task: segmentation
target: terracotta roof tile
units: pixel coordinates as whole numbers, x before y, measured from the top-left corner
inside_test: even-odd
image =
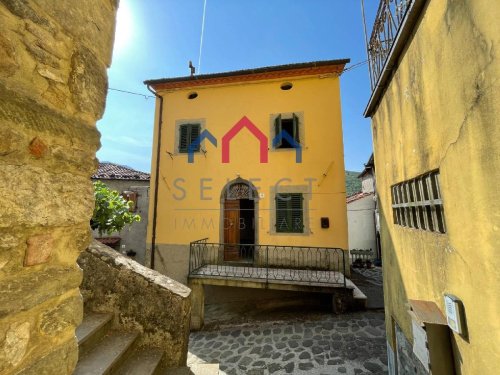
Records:
[[[372,192],[365,193],[363,192],[358,192],[346,198],[346,202],[349,203],[356,201],[363,198],[375,194]]]
[[[189,76],[173,77],[157,79],[150,79],[143,82],[147,85],[168,85],[169,87],[176,83],[179,84],[183,82],[181,86],[186,87],[195,86],[199,86],[210,82],[215,83],[222,83],[224,78],[232,77],[245,76],[255,77],[253,79],[262,79],[269,78],[265,74],[290,71],[302,71],[302,75],[310,69],[314,70],[329,66],[338,66],[338,73],[341,73],[344,68],[345,64],[349,63],[351,59],[336,59],[334,60],[327,60],[307,62],[263,67],[251,69],[247,69],[214,73],[204,74]]]
[[[150,174],[132,169],[132,168],[112,163],[106,162],[101,162],[97,171],[92,177],[92,179],[102,179],[125,180],[139,180],[150,181]]]

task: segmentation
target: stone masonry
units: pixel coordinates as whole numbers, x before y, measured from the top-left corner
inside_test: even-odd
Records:
[[[82,252],[77,262],[83,270],[84,274],[81,290],[84,299],[86,312],[100,312],[113,314],[113,327],[127,331],[136,331],[140,333],[138,346],[160,348],[164,353],[164,365],[168,367],[180,367],[186,365],[189,337],[191,308],[189,288],[149,268],[143,266],[105,245],[94,240],[86,251]]]
[[[94,124],[103,115],[107,86],[107,69],[111,61],[115,16],[119,0],[62,1],[58,0],[0,0],[0,182],[0,359],[0,374],[24,373],[71,374],[78,358],[75,329],[82,319],[83,304],[78,288],[83,276],[75,261],[80,253],[90,242],[89,220],[93,209],[93,193],[90,177],[97,167],[95,153],[99,146],[99,134]]]

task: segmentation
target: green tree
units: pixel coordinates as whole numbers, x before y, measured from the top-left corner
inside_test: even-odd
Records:
[[[106,185],[99,181],[95,181],[94,184],[95,206],[92,219],[91,220],[91,228],[99,230],[99,235],[106,234],[110,234],[121,231],[124,226],[140,221],[140,216],[129,211],[134,202],[125,200],[117,191],[112,190]]]

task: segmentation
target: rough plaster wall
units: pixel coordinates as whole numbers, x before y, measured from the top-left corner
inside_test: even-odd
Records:
[[[155,254],[155,270],[183,284],[187,285],[187,281],[189,270],[189,245],[165,245],[158,245]],[[147,244],[148,248],[151,248],[151,244]]]
[[[137,254],[133,259],[141,264],[145,265],[146,247],[146,236],[148,220],[149,196],[149,181],[117,180],[100,180],[112,189],[121,193],[126,190],[138,192],[137,207],[135,213],[141,216],[141,221],[125,227],[122,231],[110,235],[113,236],[119,236],[121,239],[121,245],[125,245],[125,250],[134,250]],[[93,236],[95,237],[99,237],[98,231],[94,229]]]
[[[99,134],[94,124],[103,114],[107,85],[106,68],[110,65],[117,1],[111,0],[64,1],[54,0],[1,0],[0,5],[0,182],[0,358],[0,374],[27,373],[71,374],[77,360],[77,347],[74,332],[82,317],[82,300],[78,289],[82,276],[76,261],[78,255],[87,245],[90,239],[89,221],[93,208],[93,193],[90,178],[96,167],[95,153],[99,146]]]
[[[452,334],[456,371],[463,374],[479,374],[496,373],[500,355],[500,324],[497,316],[500,306],[500,272],[495,261],[500,241],[500,202],[495,187],[500,177],[500,128],[497,123],[500,116],[500,66],[498,56],[500,49],[500,8],[497,3],[485,0],[450,0],[446,1],[429,1],[417,30],[405,52],[373,118],[373,131],[377,180],[382,226],[382,246],[384,261],[384,288],[387,323],[394,317],[407,338],[412,343],[411,321],[405,303],[410,298],[434,301],[444,312],[443,293],[453,293],[464,302],[469,337]],[[447,233],[443,235],[400,227],[393,224],[390,200],[390,186],[436,168],[440,169]],[[392,329],[388,326],[388,339],[393,343]]]

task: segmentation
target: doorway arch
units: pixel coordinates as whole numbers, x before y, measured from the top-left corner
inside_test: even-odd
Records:
[[[225,261],[253,261],[255,253],[255,245],[258,244],[258,214],[259,196],[256,187],[249,181],[239,177],[229,182],[222,188],[220,199],[220,243],[224,243],[224,252],[223,257]]]

